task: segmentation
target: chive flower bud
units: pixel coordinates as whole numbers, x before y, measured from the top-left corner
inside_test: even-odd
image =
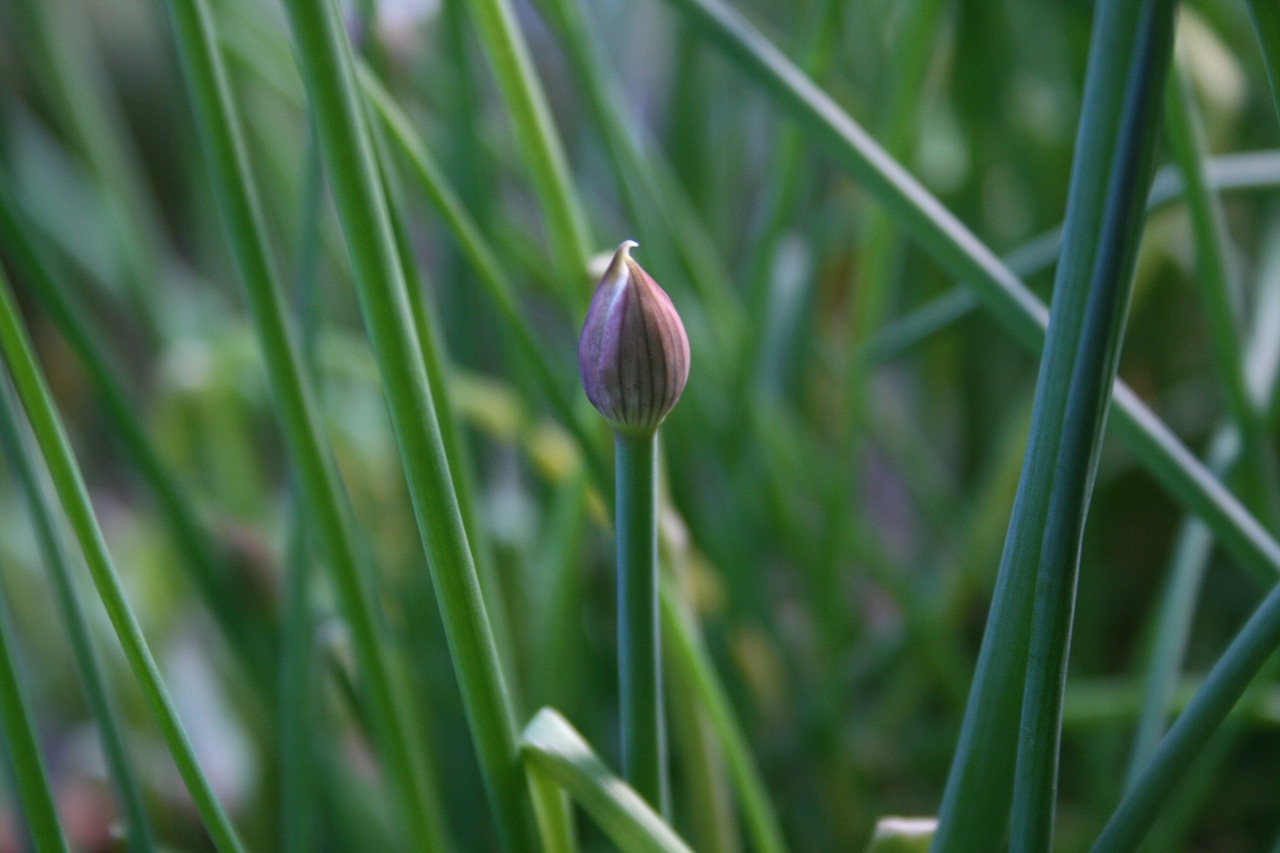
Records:
[[[592,299],[580,337],[578,355],[581,379],[588,399],[618,433],[633,435],[651,435],[676,404],[685,386],[689,372],[690,350],[684,326],[668,296],[628,254],[637,243],[627,240],[619,246]]]

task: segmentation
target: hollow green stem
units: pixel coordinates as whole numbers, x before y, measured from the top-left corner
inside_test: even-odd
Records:
[[[423,362],[386,199],[379,179],[373,144],[358,91],[353,60],[335,4],[322,0],[290,0],[285,6],[298,49],[297,55],[328,174],[336,211],[345,236],[362,313],[384,388],[416,519],[479,760],[500,836],[508,850],[529,850],[537,847],[527,781],[517,760],[514,706],[496,646],[450,473],[451,465],[442,439],[436,395]],[[412,804],[421,804],[426,780],[413,775]],[[418,808],[424,834],[437,832],[426,813]]]
[[[1154,0],[1143,6],[1107,188],[1107,195],[1068,392],[1038,565],[1012,804],[1011,850],[1052,850],[1063,700],[1084,529],[1107,413],[1107,387],[1114,381],[1143,215],[1143,190],[1149,176],[1160,102],[1172,46],[1173,5],[1165,0]]]
[[[624,776],[648,802],[666,816],[669,812],[664,720],[663,716],[658,607],[656,464],[656,434],[629,436],[618,433],[616,437],[616,518],[619,670]]]
[[[215,177],[221,217],[242,280],[285,435],[321,553],[333,574],[335,595],[350,628],[377,746],[417,849],[444,850],[443,827],[432,812],[429,792],[413,761],[407,712],[395,691],[377,609],[356,546],[355,534],[337,471],[322,429],[291,327],[287,323],[282,291],[267,240],[258,193],[246,152],[241,118],[225,72],[209,5],[201,0],[168,0],[173,30],[211,174]],[[321,123],[317,119],[317,134],[323,140]]]

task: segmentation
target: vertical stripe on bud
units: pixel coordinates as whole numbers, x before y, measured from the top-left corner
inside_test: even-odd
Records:
[[[639,244],[627,240],[619,246],[592,299],[580,337],[578,354],[580,373],[587,397],[617,431],[633,434],[652,434],[678,401],[688,378],[690,356],[689,343],[681,320],[668,296],[630,256],[629,250]]]

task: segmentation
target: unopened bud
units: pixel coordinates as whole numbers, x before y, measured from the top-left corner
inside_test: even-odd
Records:
[[[580,337],[578,353],[580,373],[588,399],[618,432],[639,435],[652,433],[676,404],[685,386],[689,372],[690,350],[684,327],[668,296],[628,254],[637,244],[627,240],[619,246],[592,299]]]

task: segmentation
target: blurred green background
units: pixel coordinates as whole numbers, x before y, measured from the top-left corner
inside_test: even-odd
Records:
[[[1037,362],[979,309],[950,293],[957,284],[665,4],[600,0],[582,5],[623,129],[645,170],[619,168],[618,130],[604,123],[551,1],[516,4],[585,208],[592,252],[608,252],[625,237],[684,315],[694,354],[689,390],[663,429],[667,562],[692,606],[795,850],[859,850],[881,814],[933,815],[954,747],[1025,445]],[[280,760],[269,710],[182,565],[185,559],[87,370],[14,247],[28,244],[123,376],[125,399],[217,545],[237,628],[249,637],[283,617],[287,566],[314,561],[255,338],[219,221],[163,7],[144,0],[10,0],[0,6],[0,180],[11,212],[0,245],[131,600],[211,779],[252,849],[275,848]],[[1055,255],[1035,252],[1062,218],[1092,13],[1084,0],[735,3],[998,254],[1021,252],[1028,283],[1044,295]],[[415,690],[457,848],[483,850],[496,844],[375,368],[366,340],[280,10],[270,1],[213,2],[278,258],[288,277],[327,424],[405,683]],[[419,272],[449,350],[452,386],[475,465],[480,522],[498,567],[508,624],[499,626],[524,718],[545,703],[561,710],[617,766],[612,550],[606,503],[452,233],[400,163],[391,176]],[[347,11],[363,55],[407,113],[494,251],[561,386],[581,406],[573,347],[588,291],[554,255],[510,119],[462,0],[393,0]],[[1117,802],[1139,708],[1144,657],[1183,512],[1117,442],[1107,441],[1087,530],[1067,694],[1059,816],[1059,849],[1082,850]],[[0,584],[58,804],[77,848],[108,850],[115,808],[22,496],[7,474],[0,483]],[[1120,375],[1199,454],[1225,411],[1196,288],[1188,217],[1178,203],[1154,211],[1145,232]],[[311,744],[316,777],[309,814],[316,849],[382,850],[389,820],[353,693],[350,644],[324,573],[314,571],[305,589],[312,616]],[[1195,767],[1150,842],[1150,850],[1252,851],[1275,842],[1280,693],[1267,678]],[[1259,152],[1280,146],[1280,129],[1245,3],[1208,0],[1184,4],[1179,23],[1180,64],[1198,99],[1213,155]],[[209,845],[97,604],[89,610],[161,842],[175,850]],[[1280,322],[1265,294],[1280,287],[1280,167],[1273,152],[1223,198],[1239,272],[1259,327]],[[1262,594],[1260,584],[1215,551],[1206,573],[1185,663],[1188,685],[1212,662]],[[677,683],[671,702],[677,826],[695,846],[711,805],[680,796],[699,722]],[[0,804],[0,851],[19,850],[23,819]]]

